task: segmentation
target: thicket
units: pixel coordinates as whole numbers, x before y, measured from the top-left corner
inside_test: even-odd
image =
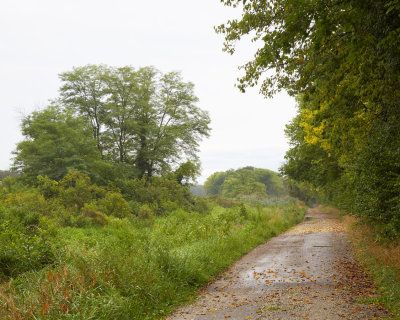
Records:
[[[59,182],[46,177],[38,176],[34,186],[30,186],[24,183],[24,177],[13,178],[9,177],[3,180],[0,189],[0,235],[1,239],[0,266],[0,278],[14,277],[23,272],[40,268],[47,264],[54,262],[54,249],[59,243],[55,240],[59,227],[104,227],[114,218],[134,220],[138,217],[150,219],[156,216],[165,215],[179,208],[183,210],[205,210],[209,207],[200,201],[195,201],[187,187],[180,184],[174,179],[170,179],[158,177],[116,181],[124,192],[124,196],[116,185],[111,185],[102,187],[92,183],[88,175],[75,171],[70,171]]]
[[[261,82],[261,92],[266,96],[271,96],[283,88],[298,99],[298,114],[287,127],[287,134],[292,148],[286,153],[286,161],[281,171],[293,181],[293,191],[300,193],[311,191],[321,198],[357,215],[370,224],[381,225],[381,235],[393,239],[400,236],[400,106],[400,1],[352,0],[348,1],[326,0],[291,0],[279,1],[249,0],[221,0],[226,6],[243,6],[243,16],[216,28],[217,32],[224,33],[226,40],[223,48],[231,54],[235,52],[235,45],[238,40],[248,35],[260,45],[253,60],[243,66],[244,74],[239,80],[239,87],[242,91]]]
[[[117,181],[115,185],[99,186],[92,183],[87,175],[76,171],[70,171],[65,177],[58,181],[40,175],[33,186],[23,185],[21,178],[6,178],[0,188],[0,224],[1,232],[0,269],[0,319],[156,319],[168,313],[172,308],[185,301],[200,287],[247,251],[300,221],[306,209],[297,203],[276,203],[268,208],[256,203],[250,204],[224,199],[218,196],[209,199],[192,197],[188,187],[180,185],[177,180],[158,177]]]

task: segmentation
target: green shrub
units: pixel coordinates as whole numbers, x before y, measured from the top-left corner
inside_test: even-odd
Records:
[[[132,214],[132,210],[129,204],[123,197],[120,193],[114,192],[107,192],[104,198],[99,199],[97,202],[100,210],[109,215],[120,218],[128,217]]]
[[[248,219],[248,212],[244,204],[242,203],[239,208],[240,208],[240,212],[239,210],[241,217],[243,217],[244,219]]]
[[[69,171],[67,175],[59,182],[60,191],[60,199],[63,205],[67,207],[74,208],[78,211],[86,204],[92,202],[92,201],[105,195],[106,191],[98,186],[91,184],[89,176],[78,171]]]
[[[158,319],[178,304],[182,303],[199,288],[250,249],[301,220],[304,209],[292,203],[275,201],[269,209],[256,202],[240,202],[219,197],[195,199],[187,193],[189,189],[170,179],[160,178],[127,180],[118,182],[116,187],[99,187],[91,183],[87,176],[72,170],[59,182],[38,176],[38,187],[11,193],[5,188],[1,188],[0,201],[0,278],[17,277],[7,285],[0,285],[0,292],[8,292],[0,296],[0,315],[1,319],[138,319]]]
[[[138,213],[138,217],[141,219],[153,219],[154,216],[153,211],[148,205],[142,205],[139,210]]]
[[[162,213],[166,213],[171,212],[178,209],[179,208],[179,204],[176,202],[169,200],[160,200],[158,204],[157,208],[159,208],[158,212]]]
[[[131,210],[134,215],[138,216],[138,213],[140,208],[142,204],[141,204],[138,202],[133,200],[129,200],[131,201],[128,201],[129,207],[130,205]]]
[[[207,198],[203,197],[196,197],[194,200],[193,207],[193,211],[201,213],[205,213],[209,212],[212,208],[212,204]]]
[[[20,177],[14,177],[8,176],[1,181],[1,187],[3,188],[9,193],[25,191],[27,188],[23,183],[21,179],[18,178]]]
[[[14,215],[20,215],[21,217],[26,215],[26,214],[34,212],[41,215],[49,215],[49,210],[46,201],[43,196],[38,193],[34,191],[29,192],[13,193],[8,194],[6,198],[3,203],[5,207],[9,208],[9,210],[12,210]]]
[[[44,266],[53,262],[55,258],[55,248],[58,242],[55,240],[56,230],[51,220],[45,217],[41,217],[36,214],[28,213],[24,215],[11,216],[4,212],[4,207],[0,213],[0,278],[15,277],[22,273],[27,271],[40,269]]]
[[[105,214],[98,210],[98,207],[93,203],[89,204],[85,204],[83,208],[81,209],[81,213],[89,222],[90,220],[89,225],[97,226],[95,225],[104,226],[108,223],[108,221],[107,217]]]
[[[60,191],[59,184],[58,182],[47,177],[48,176],[42,177],[40,174],[37,178],[37,187],[39,191],[46,199],[53,198],[59,195]]]
[[[115,183],[121,190],[122,193],[127,200],[149,205],[153,209],[153,213],[160,216],[177,209],[178,208],[191,208],[192,204],[192,196],[189,187],[180,185],[176,179],[170,179],[162,177],[157,177],[145,178],[145,177],[141,179],[119,180]]]

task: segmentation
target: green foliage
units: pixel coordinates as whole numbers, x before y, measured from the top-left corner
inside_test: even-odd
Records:
[[[215,173],[208,177],[204,184],[204,188],[206,195],[215,195],[222,194],[222,192],[223,184],[227,176],[227,173],[223,172],[215,172]],[[232,169],[227,172],[231,173]]]
[[[309,184],[326,201],[333,202],[342,208],[356,213],[371,223],[386,226],[385,234],[392,239],[400,235],[399,211],[400,205],[400,162],[399,158],[400,136],[399,108],[400,94],[399,88],[400,80],[400,7],[398,1],[370,0],[363,1],[307,0],[264,1],[260,0],[221,0],[227,6],[243,6],[243,16],[218,27],[216,31],[225,34],[225,50],[233,54],[237,41],[248,35],[261,46],[252,60],[243,67],[245,74],[239,81],[241,91],[262,81],[261,92],[268,97],[283,88],[297,97],[299,102],[298,115],[288,127],[287,131],[292,147],[287,154],[283,172],[296,182]]]
[[[27,187],[21,180],[21,179],[9,176],[5,178],[4,178],[0,185],[2,190],[8,192],[17,192],[21,190],[25,190]]]
[[[58,245],[55,238],[57,233],[54,222],[48,217],[46,203],[45,199],[37,193],[33,192],[26,192],[19,194],[10,194],[6,192],[0,202],[0,280],[11,277],[15,277],[24,272],[34,270],[40,269],[44,266],[54,262]]]
[[[53,180],[48,177],[47,176],[43,177],[39,174],[37,177],[37,187],[39,191],[46,199],[53,198],[57,196],[59,196],[60,192],[59,184],[57,181]]]
[[[266,186],[260,182],[256,182],[251,179],[249,179],[247,175],[240,175],[237,177],[231,177],[227,178],[224,182],[222,193],[223,197],[233,198],[244,195],[253,195],[261,197],[266,195]]]
[[[161,215],[173,211],[179,207],[184,208],[189,208],[194,204],[190,190],[187,186],[182,186],[175,178],[171,179],[160,177],[154,177],[148,178],[144,177],[140,179],[122,180],[116,181],[116,185],[120,188],[123,195],[128,202],[146,204],[150,206],[156,215]]]
[[[141,217],[142,207],[151,209],[151,213],[143,216],[164,215],[180,208],[191,210],[196,208],[200,211],[207,211],[208,204],[201,200],[194,199],[188,186],[180,184],[174,174],[170,178],[156,177],[126,180],[119,180],[107,187],[100,187],[92,183],[89,176],[78,171],[70,170],[59,182],[46,177],[38,176],[34,195],[40,195],[39,209],[41,214],[48,216],[57,220],[60,225],[65,226],[85,227],[90,226],[101,226],[108,223],[109,217],[120,218],[131,218],[135,215]],[[19,185],[14,183],[15,178],[7,178],[4,186],[0,189],[3,199],[13,198],[13,193],[22,192],[26,189],[19,189]],[[26,210],[30,209],[33,203],[27,202]]]
[[[242,205],[241,203],[240,208],[240,214],[244,219],[248,219],[248,211],[243,203]]]
[[[60,74],[63,85],[60,90],[63,103],[72,108],[80,115],[84,117],[92,129],[94,139],[103,157],[116,163],[125,163],[134,167],[139,177],[172,172],[175,164],[185,157],[197,162],[198,143],[203,137],[208,136],[210,119],[207,113],[196,106],[198,99],[194,94],[194,85],[189,82],[184,82],[180,74],[176,72],[162,74],[153,67],[147,67],[136,70],[129,66],[119,68],[106,66],[87,65],[83,67],[75,68],[71,71]],[[190,168],[191,172],[196,173],[196,168]],[[184,176],[176,178],[182,180]],[[185,173],[190,179],[190,174]]]
[[[335,145],[337,137],[332,134],[329,139],[322,139],[318,136],[313,140],[312,132],[317,130],[314,123],[318,123],[314,117],[310,117],[312,105],[302,100],[299,106],[299,114],[288,127],[286,132],[291,141],[292,147],[285,156],[286,161],[281,170],[293,180],[297,181],[297,186],[303,186],[312,191],[313,197],[318,193],[318,198],[329,203],[333,203],[345,210],[355,212],[371,223],[383,225],[382,236],[393,239],[399,237],[399,219],[398,210],[400,203],[398,196],[400,191],[398,182],[400,178],[399,171],[400,165],[397,155],[400,140],[393,137],[400,137],[400,126],[395,116],[388,117],[385,124],[374,121],[374,125],[367,129],[362,135],[354,129],[352,138],[346,139],[346,144],[353,146],[344,148],[342,143]],[[364,123],[364,115],[355,123],[359,129]],[[339,124],[332,124],[339,129]],[[342,136],[347,134],[340,131]]]
[[[107,187],[100,187],[92,183],[88,175],[82,173],[77,171],[71,170],[58,182],[47,177],[38,176],[36,184],[37,188],[18,188],[14,186],[11,189],[8,183],[0,188],[0,201],[4,201],[5,206],[16,204],[26,212],[35,212],[40,216],[46,216],[56,221],[59,225],[64,226],[86,227],[89,226],[103,226],[108,223],[109,217],[124,218],[133,217],[132,209],[130,205],[116,187],[111,186]]]
[[[294,94],[309,92],[323,85],[320,91],[328,89],[327,85],[337,83],[347,84],[364,95],[378,94],[388,84],[393,85],[397,80],[398,56],[399,6],[396,2],[380,1],[363,1],[353,0],[344,2],[319,0],[314,1],[302,0],[287,0],[279,2],[260,0],[220,0],[227,6],[242,6],[243,14],[240,19],[235,19],[217,27],[216,31],[225,35],[224,49],[230,54],[234,54],[237,41],[248,36],[261,45],[254,55],[254,59],[243,66],[245,74],[239,81],[239,88],[244,91],[248,86],[253,86],[262,81],[261,91],[266,95],[273,95],[277,90],[285,89]],[[353,89],[342,86],[331,90],[330,94],[349,92]],[[265,77],[266,70],[275,70]],[[331,94],[327,99],[334,98]],[[392,96],[397,95],[392,91]]]
[[[58,266],[44,269],[38,272],[21,275],[14,283],[1,285],[0,290],[7,295],[0,295],[0,303],[4,306],[0,311],[0,318],[10,318],[30,319],[34,317],[44,319],[80,318],[85,319],[158,319],[165,316],[179,304],[183,303],[212,277],[216,275],[249,250],[301,220],[305,210],[293,205],[257,209],[244,205],[227,208],[214,206],[211,211],[201,214],[180,209],[173,211],[167,216],[153,218],[151,224],[129,219],[109,219],[109,224],[103,228],[60,228],[60,236],[65,244],[61,261]],[[141,211],[151,211],[150,207],[142,206]],[[3,304],[5,296],[8,302]]]
[[[61,106],[51,105],[40,111],[36,111],[24,118],[22,122],[22,133],[25,139],[16,148],[13,168],[23,175],[26,182],[33,183],[38,175],[59,181],[70,170],[76,170],[88,174],[95,183],[105,185],[120,178],[150,177],[154,175],[173,175],[180,184],[188,184],[199,174],[198,151],[199,142],[209,135],[210,115],[196,106],[198,99],[194,94],[194,84],[184,81],[178,72],[162,74],[151,66],[137,70],[129,66],[120,68],[104,66],[87,65],[59,75],[62,82],[60,102]]]
[[[67,175],[58,183],[59,187],[59,197],[62,204],[66,207],[70,208],[74,208],[77,210],[81,209],[85,204],[90,202],[100,196],[105,194],[105,190],[96,186],[96,185],[91,184],[90,177],[77,171],[69,171]]]
[[[108,215],[113,216],[118,218],[122,218],[129,217],[132,213],[131,207],[127,201],[123,197],[120,193],[114,192],[107,192],[104,197],[98,200],[97,203],[102,212],[106,213]]]
[[[53,179],[57,180],[61,178],[71,169],[79,170],[86,173],[93,173],[96,162],[100,161],[100,154],[83,119],[75,117],[71,109],[66,109],[56,106],[51,106],[41,111],[37,111],[26,117],[22,123],[22,133],[26,139],[18,144],[15,154],[16,154],[14,168],[23,173],[31,180],[35,180],[37,175],[47,176]]]
[[[219,194],[229,198],[233,198],[242,196],[251,195],[261,198],[267,196],[281,196],[285,194],[285,191],[283,181],[278,175],[278,174],[270,170],[250,167],[247,167],[236,170],[229,170],[225,172],[216,172],[208,178],[204,184],[204,188],[207,195],[214,195]]]
[[[201,196],[200,198],[199,196],[194,198],[194,202],[192,208],[194,212],[202,213],[206,213],[210,211],[212,206],[212,202],[207,198],[204,197],[206,196]]]
[[[84,225],[80,225],[80,227],[93,226],[105,226],[108,222],[107,216],[105,214],[98,210],[98,207],[93,203],[89,203],[91,204],[85,204],[80,210],[81,213],[83,217],[88,218],[84,220],[82,219],[78,220],[79,222],[83,224]]]
[[[145,204],[146,205],[142,205],[138,211],[138,216],[140,219],[151,220],[154,216],[153,211],[149,206]]]
[[[14,277],[24,272],[39,269],[48,264],[54,261],[54,254],[52,246],[42,235],[42,230],[32,225],[24,228],[15,225],[15,221],[11,222],[7,220],[2,222],[0,225],[0,278]]]
[[[172,177],[174,177],[180,185],[190,185],[191,181],[195,181],[196,177],[200,174],[200,165],[197,161],[197,163],[191,161],[187,161],[187,162],[180,164],[180,166],[173,172]]]
[[[288,179],[286,182],[288,192],[290,196],[298,199],[302,201],[303,201],[310,206],[316,204],[319,199],[317,190],[314,189],[310,183],[304,181],[302,182],[296,182],[298,181],[292,179]]]

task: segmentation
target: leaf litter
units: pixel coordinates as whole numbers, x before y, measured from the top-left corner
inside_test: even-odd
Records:
[[[202,291],[194,304],[182,307],[170,316],[168,320],[245,319],[269,320],[280,319],[313,319],[318,320],[357,319],[362,320],[388,317],[392,315],[379,304],[365,304],[361,302],[376,295],[376,291],[367,274],[355,259],[350,249],[346,232],[341,222],[329,213],[322,212],[319,208],[308,209],[305,221],[253,250],[238,261],[227,271]]]

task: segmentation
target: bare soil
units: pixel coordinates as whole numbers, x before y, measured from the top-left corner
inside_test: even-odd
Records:
[[[168,318],[169,320],[243,319],[319,319],[360,319],[364,320],[392,316],[381,305],[362,303],[366,299],[376,295],[375,289],[367,274],[355,259],[350,249],[347,235],[340,220],[334,216],[316,208],[309,209],[304,222],[253,250],[238,261],[215,281],[202,290],[194,303],[180,308]]]

